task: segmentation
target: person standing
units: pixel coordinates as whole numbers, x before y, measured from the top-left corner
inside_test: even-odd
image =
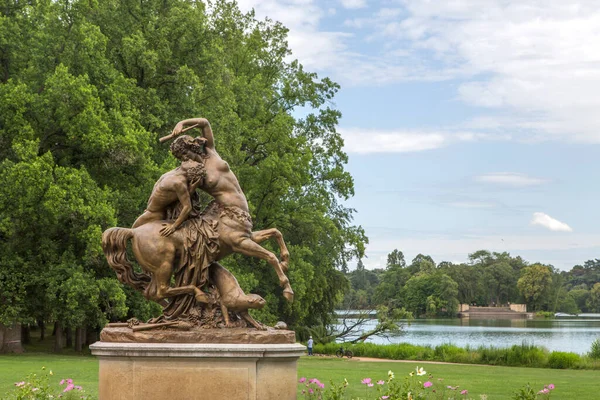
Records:
[[[313,346],[314,342],[312,336],[310,336],[308,341],[307,343],[308,351],[308,355],[311,356],[313,355]]]

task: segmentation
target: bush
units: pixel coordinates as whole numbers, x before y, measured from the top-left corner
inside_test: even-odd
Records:
[[[435,359],[440,361],[449,362],[468,362],[469,357],[468,350],[451,344],[447,343],[435,347],[434,354]]]
[[[524,343],[520,345],[514,345],[507,351],[506,365],[511,366],[518,366],[541,367],[545,364],[548,356],[546,349],[532,345],[531,344]]]
[[[338,343],[316,344],[314,349],[315,353],[322,354],[335,355],[336,351],[342,346],[346,349],[352,351],[355,357],[370,357],[396,360],[439,361],[455,363],[482,364],[505,366],[535,367],[542,368],[546,367],[553,368],[600,369],[600,357],[595,359],[592,355],[597,356],[600,351],[600,338],[592,346],[592,352],[588,355],[582,357],[575,353],[557,352],[549,353],[547,349],[541,346],[536,346],[525,342],[520,345],[514,345],[508,348],[485,347],[481,346],[477,348],[470,347],[462,348],[449,343],[442,344],[435,347],[414,345],[406,343],[383,345],[368,343],[351,344],[347,343],[342,344]]]
[[[580,361],[580,357],[578,354],[567,352],[559,352],[555,351],[550,354],[548,361],[548,367],[556,369],[566,369],[575,367]]]
[[[592,341],[591,350],[589,354],[589,357],[595,360],[596,360],[600,359],[600,339],[596,339],[593,343]]]

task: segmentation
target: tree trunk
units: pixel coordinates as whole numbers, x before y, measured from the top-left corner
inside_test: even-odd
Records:
[[[21,341],[21,328],[20,324],[15,324],[8,326],[0,324],[0,353],[22,353],[23,349]]]
[[[45,337],[45,323],[43,319],[39,319],[41,320],[38,320],[38,326],[40,330],[40,341],[44,341]]]
[[[60,321],[56,321],[54,326],[55,336],[54,352],[58,353],[62,351],[63,336],[63,332],[62,325]]]
[[[66,347],[69,348],[73,347],[73,332],[72,328],[67,328],[65,329],[66,343]]]
[[[86,331],[86,340],[85,345],[88,346],[98,341],[98,335],[96,330],[88,328]]]
[[[25,325],[21,325],[21,340],[22,344],[31,344],[31,332],[29,324],[23,324]]]
[[[83,330],[81,327],[77,327],[75,331],[75,351],[81,352],[83,347]]]

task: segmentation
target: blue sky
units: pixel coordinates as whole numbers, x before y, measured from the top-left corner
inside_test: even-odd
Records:
[[[429,254],[437,261],[463,262],[476,250],[506,251],[532,262],[545,262],[564,270],[593,258],[600,258],[599,162],[600,132],[600,9],[595,1],[514,0],[329,0],[243,0],[238,3],[243,10],[255,8],[257,17],[279,20],[290,29],[289,43],[294,55],[307,68],[342,84],[334,105],[344,114],[339,126],[349,158],[348,168],[355,180],[356,195],[347,204],[357,210],[355,223],[363,226],[370,240],[365,261],[367,268],[385,267],[386,255],[397,247],[409,260],[419,253]]]

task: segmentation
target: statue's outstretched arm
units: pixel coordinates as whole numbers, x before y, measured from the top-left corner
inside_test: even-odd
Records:
[[[175,232],[183,222],[187,219],[189,215],[192,210],[192,205],[190,195],[188,188],[186,184],[181,183],[174,186],[178,197],[178,199],[182,206],[181,212],[175,222],[171,224],[166,224],[160,231],[161,236],[168,236]]]
[[[214,149],[215,145],[213,133],[210,124],[208,120],[204,118],[191,118],[193,119],[188,119],[178,122],[170,135],[160,140],[162,143],[163,139],[167,140],[176,137],[184,131],[186,127],[196,126],[202,128],[202,135],[206,140],[206,147],[209,148]]]

